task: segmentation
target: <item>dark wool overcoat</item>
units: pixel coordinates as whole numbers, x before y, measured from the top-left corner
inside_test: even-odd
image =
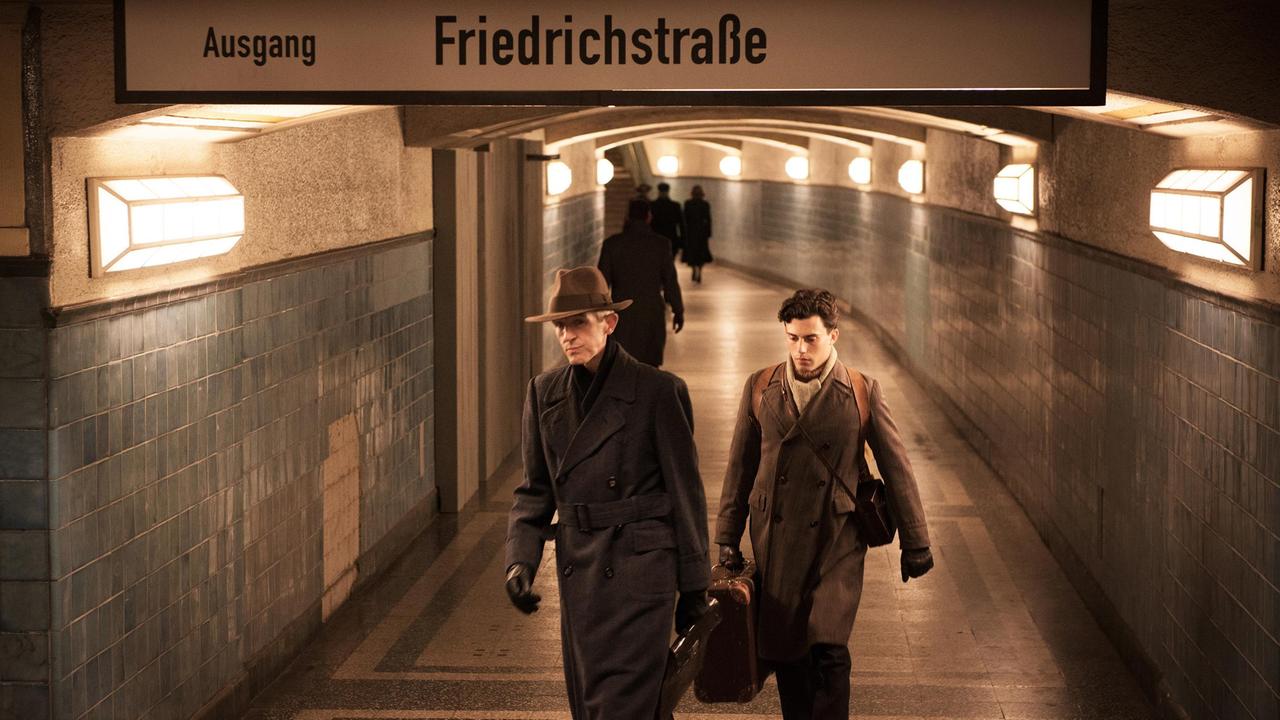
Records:
[[[667,238],[651,231],[643,222],[632,221],[623,232],[606,238],[602,246],[598,266],[610,286],[613,300],[634,300],[631,306],[619,312],[619,322],[612,337],[636,359],[656,367],[662,364],[666,338],[666,317],[664,304],[669,304],[674,314],[681,315],[684,310],[681,292]]]
[[[847,644],[860,600],[866,546],[859,540],[851,516],[854,506],[848,494],[836,488],[823,456],[852,491],[860,473],[858,459],[865,450],[859,440],[859,414],[848,370],[839,363],[799,416],[782,367],[778,367],[763,392],[759,419],[753,412],[751,395],[757,376],[776,367],[766,368],[748,378],[739,407],[722,494],[716,533],[716,543],[737,545],[749,518],[752,546],[762,576],[757,634],[759,653],[762,658],[783,661],[800,658],[813,643]],[[929,545],[926,521],[910,462],[878,382],[867,377],[870,417],[865,437],[885,482],[891,512],[897,520],[901,548],[923,548]]]
[[[560,596],[563,662],[572,715],[577,720],[655,720],[678,591],[704,590],[709,582],[705,497],[698,470],[687,386],[679,378],[636,361],[620,349],[596,399],[582,418],[571,385],[571,366],[543,373],[530,382],[523,413],[524,480],[515,493],[506,542],[506,568],[518,561],[539,568],[545,539],[553,531]],[[616,501],[667,510],[666,515],[627,522],[614,518],[607,527],[582,531],[577,520],[617,506]],[[558,508],[560,522],[548,530]]]
[[[668,238],[673,255],[684,247],[684,218],[680,204],[666,196],[660,196],[651,203],[650,209],[651,215],[650,225],[653,231]]]
[[[712,235],[712,229],[711,210],[708,202],[699,198],[692,198],[684,202],[684,217],[685,225],[684,248],[682,255],[682,262],[691,265],[701,265],[712,262],[712,255],[709,249],[709,240]]]

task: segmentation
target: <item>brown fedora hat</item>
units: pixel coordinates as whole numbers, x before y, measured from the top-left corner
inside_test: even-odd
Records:
[[[597,268],[588,266],[569,269],[561,269],[557,271],[546,313],[525,318],[525,322],[542,322],[551,321],[591,311],[621,310],[629,307],[633,301],[629,299],[614,302],[604,277]]]

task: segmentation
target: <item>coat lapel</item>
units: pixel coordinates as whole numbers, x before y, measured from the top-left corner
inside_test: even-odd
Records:
[[[545,406],[540,415],[539,420],[543,439],[552,457],[562,464],[568,447],[576,429],[579,425],[578,409],[573,401],[570,387],[571,379],[571,368],[565,367],[555,381],[549,385],[549,390],[544,400]]]
[[[614,434],[624,427],[626,419],[624,408],[635,400],[636,361],[620,347],[617,356],[603,387],[591,408],[573,432],[556,475],[560,477],[568,474],[578,464],[590,456]],[[576,405],[571,398],[565,404]]]
[[[797,412],[786,384],[786,368],[778,368],[772,379],[764,389],[761,400],[761,404],[772,416],[773,421],[782,432],[784,442],[790,439],[797,431],[796,426]]]
[[[784,438],[784,442],[798,436],[802,428],[812,436],[819,427],[830,422],[831,417],[838,417],[847,410],[845,406],[853,396],[851,384],[846,367],[838,361],[828,376],[827,380],[806,406],[804,411],[794,422]],[[789,397],[785,403],[794,418],[795,404]]]

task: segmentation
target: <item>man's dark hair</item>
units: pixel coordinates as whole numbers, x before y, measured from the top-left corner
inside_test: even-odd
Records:
[[[636,199],[629,202],[627,217],[631,220],[636,220],[647,221],[649,216],[650,208],[650,203],[642,199]]]
[[[660,182],[657,186],[658,191],[661,193],[666,193],[670,191],[670,185],[665,182]]]
[[[838,327],[839,312],[834,295],[827,290],[819,289],[799,289],[783,303],[778,313],[778,320],[783,323],[808,318],[816,315],[820,317],[826,330],[831,330]]]

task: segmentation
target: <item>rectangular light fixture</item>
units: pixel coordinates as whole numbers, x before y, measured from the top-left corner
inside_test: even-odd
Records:
[[[220,176],[165,176],[124,178],[89,178],[88,190],[92,276],[99,277],[116,272],[163,265],[228,253],[244,235],[244,198],[230,182]]]
[[[1035,171],[1033,165],[1025,163],[1005,165],[994,178],[993,193],[998,204],[1008,212],[1030,216],[1035,214]]]
[[[1151,192],[1150,229],[1162,243],[1173,250],[1236,266],[1261,270],[1262,204],[1263,181],[1261,168],[1247,169],[1180,169],[1169,173]]]

